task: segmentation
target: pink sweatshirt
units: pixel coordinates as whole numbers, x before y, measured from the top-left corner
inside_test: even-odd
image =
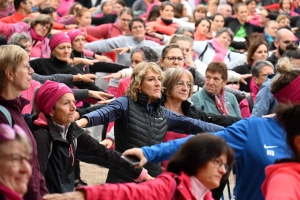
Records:
[[[58,13],[62,16],[68,15],[67,14],[70,8],[74,3],[76,1],[72,0],[61,0],[60,3],[60,5],[58,9],[57,8],[57,13]]]
[[[41,85],[41,83],[37,81],[33,80],[31,80],[31,84],[29,89],[21,92],[22,96],[23,97],[29,100],[30,102],[31,103],[27,105],[23,108],[22,113],[23,114],[27,114],[25,113],[31,114],[32,109],[33,107],[33,103],[34,93],[35,89]]]

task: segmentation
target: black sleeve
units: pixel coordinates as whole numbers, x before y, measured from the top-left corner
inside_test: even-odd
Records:
[[[99,165],[99,159],[96,158],[101,158],[102,162],[101,162],[101,166],[105,167],[109,167],[112,165],[114,165],[121,169],[124,169],[127,173],[130,176],[134,179],[138,178],[142,170],[142,168],[136,169],[131,164],[124,160],[120,157],[122,154],[115,151],[112,151],[108,149],[86,133],[83,133],[82,135],[78,137],[77,142],[78,147],[79,149],[88,153],[94,156],[94,158],[89,156],[85,156],[85,154],[80,154],[76,153],[77,158],[82,161],[88,161],[84,158],[88,158],[89,163],[95,164]]]
[[[242,49],[246,49],[246,43],[244,42],[240,42],[232,41],[231,45],[229,45],[235,49],[239,49],[237,50]]]
[[[271,20],[275,20],[276,22],[276,18],[278,17],[278,14],[274,13],[270,13],[269,11],[267,18],[269,18]]]
[[[107,105],[101,104],[103,105],[98,105],[85,108],[78,108],[75,110],[79,113],[80,117],[80,119],[83,115],[91,112],[101,108]]]
[[[253,30],[254,32],[263,33],[264,31],[264,27],[253,25],[251,23],[252,28],[253,26]]]
[[[85,89],[97,91],[101,91],[105,92],[105,91],[97,86],[93,83],[90,83],[79,81],[75,82],[74,81],[74,85],[80,89]],[[72,67],[72,74],[75,75],[79,74],[79,73],[81,74],[82,73],[78,68],[74,67]]]
[[[107,15],[106,15],[100,18],[94,17],[92,17],[92,23],[90,24],[95,25],[100,25],[110,23],[114,23],[116,21],[117,17],[117,15],[115,14],[109,14]]]
[[[194,113],[194,116],[190,116],[196,119],[200,119],[200,120],[218,125],[226,127],[229,126],[238,121],[242,119],[238,117],[229,116],[217,115],[213,113],[208,113],[201,111],[203,110],[198,110],[195,106],[191,106],[190,108],[190,112]]]
[[[125,66],[120,64],[107,62],[101,62],[101,61],[97,63],[94,63],[94,65],[90,65],[89,68],[90,72],[92,73],[101,72],[110,73],[114,73],[126,68],[130,67],[129,66]]]
[[[48,159],[49,155],[51,151],[51,141],[52,143],[49,133],[44,129],[41,128],[34,131],[33,134],[37,145],[38,159],[40,166],[40,171],[43,176],[45,176],[45,173],[47,169]]]

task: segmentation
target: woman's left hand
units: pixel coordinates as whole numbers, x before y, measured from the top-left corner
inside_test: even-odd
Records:
[[[85,192],[83,191],[76,191],[74,192],[70,192],[62,194],[48,194],[43,197],[44,200],[85,200],[86,196],[85,198]]]
[[[114,97],[114,95],[99,91],[97,91],[89,90],[89,97],[90,97],[104,101],[110,99]]]

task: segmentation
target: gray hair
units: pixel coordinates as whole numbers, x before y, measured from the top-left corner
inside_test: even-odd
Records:
[[[193,29],[189,27],[180,27],[176,30],[175,34],[182,34],[186,31],[191,33],[194,34],[194,27]]]
[[[231,41],[232,41],[234,37],[234,35],[231,29],[229,28],[224,27],[219,30],[217,32],[215,37],[217,38],[218,37],[225,32],[228,33],[229,37],[230,35]]]
[[[272,67],[274,70],[274,67],[272,63],[266,60],[263,60],[255,62],[251,68],[251,72],[253,77],[258,77],[263,67],[268,66]]]
[[[32,39],[28,34],[24,32],[19,32],[21,33],[14,33],[11,37],[9,43],[14,44],[18,44],[23,40],[27,42],[27,41],[31,41]]]
[[[266,27],[267,29],[271,24],[275,23],[278,24],[278,22],[274,20],[271,20],[267,22]]]

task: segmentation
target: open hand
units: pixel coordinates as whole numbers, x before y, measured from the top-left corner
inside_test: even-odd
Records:
[[[122,78],[122,76],[121,72],[116,72],[118,73],[114,73],[101,77],[104,79],[110,79],[111,78],[118,79]]]

